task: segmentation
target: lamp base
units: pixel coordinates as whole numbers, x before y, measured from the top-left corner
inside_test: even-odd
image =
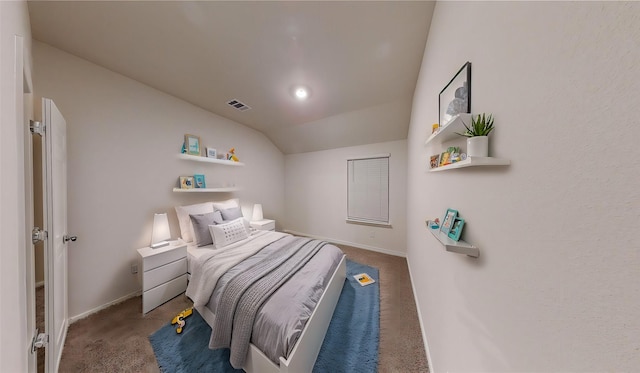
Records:
[[[155,243],[150,245],[151,248],[154,249],[162,247],[169,245],[169,242],[167,241],[160,241],[162,242]]]

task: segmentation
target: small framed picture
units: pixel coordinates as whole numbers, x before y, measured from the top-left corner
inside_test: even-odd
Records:
[[[206,188],[205,175],[201,174],[195,174],[193,178],[194,178],[194,184],[195,188]]]
[[[186,151],[187,154],[199,156],[201,153],[200,143],[200,139],[198,136],[187,134],[185,134],[185,140],[184,140]]]
[[[183,189],[193,189],[194,187],[194,177],[190,176],[182,176],[179,178],[180,184],[180,188]]]
[[[215,148],[206,147],[206,153],[208,158],[217,158],[217,152]]]
[[[457,210],[449,209],[448,209],[443,219],[441,226],[441,231],[446,234],[448,235],[453,225],[455,219],[456,219],[458,212]]]
[[[459,241],[463,227],[465,222],[464,219],[456,217],[450,230],[447,236],[455,241]]]
[[[440,154],[435,154],[437,155],[432,155],[430,158],[430,167],[431,169],[436,168],[439,166]]]
[[[443,166],[447,165],[451,163],[450,157],[450,153],[448,152],[442,152],[440,156],[440,159],[439,166]]]

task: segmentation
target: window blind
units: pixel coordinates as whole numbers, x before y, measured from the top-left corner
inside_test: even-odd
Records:
[[[347,160],[348,177],[347,210],[347,219],[356,221],[389,224],[389,156],[377,157]]]

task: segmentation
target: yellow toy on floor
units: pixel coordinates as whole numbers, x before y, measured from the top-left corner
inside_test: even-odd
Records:
[[[193,313],[193,308],[188,308],[179,313],[179,314],[172,319],[171,324],[178,324],[176,331],[179,335],[181,333],[186,323],[184,319],[189,316]]]

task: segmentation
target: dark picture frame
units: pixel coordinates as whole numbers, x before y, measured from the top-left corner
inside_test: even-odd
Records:
[[[442,90],[439,95],[439,126],[444,127],[456,115],[462,113],[471,113],[471,62],[467,61],[457,72]]]
[[[455,241],[459,241],[465,222],[465,220],[461,218],[456,217],[454,220],[453,224],[448,234],[448,237]]]
[[[453,209],[447,209],[440,228],[441,232],[448,235],[454,222],[456,217],[457,217],[458,211]]]

